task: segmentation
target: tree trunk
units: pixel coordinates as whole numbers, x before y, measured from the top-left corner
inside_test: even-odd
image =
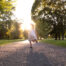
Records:
[[[60,39],[60,32],[58,35],[59,41]]]
[[[64,33],[62,33],[62,40],[64,40]]]
[[[57,40],[57,32],[55,35],[55,40]]]

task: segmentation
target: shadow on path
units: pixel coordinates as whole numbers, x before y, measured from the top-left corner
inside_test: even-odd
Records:
[[[66,49],[60,48],[58,48],[54,46],[47,44],[40,44],[42,43],[33,44],[33,48],[31,48],[33,49],[29,48],[29,43],[25,42],[17,42],[19,43],[14,43],[14,44],[1,47],[0,48],[0,66],[66,66],[66,51],[65,53]]]
[[[29,49],[27,45],[26,47],[21,48],[17,50],[16,49],[16,53],[15,51],[14,53],[9,55],[5,57],[0,59],[0,66],[52,66],[49,61],[47,57],[42,53],[39,53],[35,51],[34,52],[35,48],[30,49],[30,47]]]
[[[33,47],[32,49],[29,49],[29,52],[27,58],[28,64],[25,66],[52,66],[49,61],[47,57],[42,53],[40,53],[33,51]],[[34,48],[34,50],[35,50],[35,49]]]

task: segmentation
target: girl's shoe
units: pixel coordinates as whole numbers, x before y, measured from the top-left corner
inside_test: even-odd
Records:
[[[30,48],[32,48],[31,46]]]

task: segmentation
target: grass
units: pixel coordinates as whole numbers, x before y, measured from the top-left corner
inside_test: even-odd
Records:
[[[2,45],[6,45],[6,44],[14,42],[23,41],[25,39],[15,39],[13,40],[0,40],[0,47]]]
[[[55,45],[58,46],[65,47],[66,49],[66,39],[64,40],[58,40],[48,39],[44,39],[39,42],[42,42]]]

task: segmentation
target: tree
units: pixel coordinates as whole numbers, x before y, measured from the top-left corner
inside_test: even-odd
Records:
[[[7,36],[6,32],[8,31],[6,27],[5,28],[5,23],[1,22],[0,23],[0,39],[5,39]]]
[[[32,20],[37,23],[36,24],[39,24],[39,26],[41,26],[40,30],[38,32],[40,31],[41,35],[43,35],[45,33],[46,34],[50,33],[54,35],[56,40],[58,36],[60,40],[60,35],[62,35],[62,39],[64,39],[65,28],[64,27],[66,22],[65,21],[66,21],[65,17],[66,18],[66,15],[65,15],[66,14],[66,7],[65,7],[66,2],[61,0],[35,0],[35,1],[32,8],[32,11],[31,12],[32,12]],[[46,28],[48,33],[46,33],[46,31],[44,30]],[[48,29],[48,26],[50,29]],[[45,24],[47,23],[48,25]],[[45,28],[44,26],[46,26]],[[61,29],[60,26],[61,26]],[[42,22],[44,22],[42,23]],[[45,23],[45,22],[47,22]],[[42,30],[42,29],[44,29]],[[44,31],[42,32],[42,31]],[[37,4],[38,3],[38,4]],[[44,24],[44,25],[43,25]],[[42,28],[42,29],[41,29]],[[52,33],[51,33],[52,32]]]
[[[15,3],[15,0],[0,0],[0,26],[1,24],[0,29],[0,35],[1,37],[0,38],[4,39],[5,38],[9,38],[8,33],[8,32],[11,28],[12,22],[11,16],[12,18],[13,13],[12,13],[15,8],[16,7],[12,4]]]
[[[16,39],[23,38],[23,32],[21,28],[20,27],[20,23],[15,20],[14,19],[11,23],[9,28],[8,29],[7,34],[9,39]],[[8,25],[9,25],[9,24],[8,23]]]
[[[21,24],[15,20],[9,20],[5,22],[0,22],[0,39],[16,39],[23,38],[23,31],[20,27]]]
[[[12,12],[15,8],[15,6],[13,6],[13,4],[15,0],[14,1],[10,0],[0,0],[0,20],[4,21],[5,19],[5,21],[11,18],[12,14]]]
[[[24,30],[23,34],[25,39],[29,38],[28,37],[28,31],[26,30]]]

